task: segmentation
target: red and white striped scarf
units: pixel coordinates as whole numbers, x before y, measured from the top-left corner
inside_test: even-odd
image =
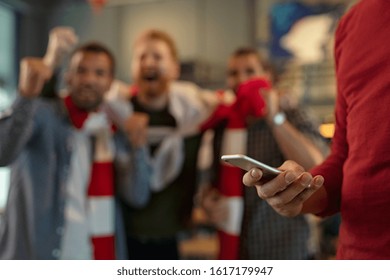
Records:
[[[221,155],[226,154],[246,154],[247,150],[247,117],[263,117],[265,114],[265,102],[259,90],[270,88],[270,84],[265,79],[256,79],[242,84],[238,90],[235,102],[227,106],[220,106],[211,118],[203,125],[202,129],[212,128],[223,120],[227,120],[227,124],[224,130],[222,140]],[[238,259],[240,234],[243,214],[243,192],[242,179],[244,172],[238,168],[222,162],[220,164],[217,188],[226,199],[228,207],[228,218],[219,226],[218,233],[220,250],[218,258],[226,260],[231,259]],[[223,92],[219,92],[223,100]]]
[[[93,138],[92,153],[91,157],[92,161],[86,168],[91,171],[86,174],[90,174],[89,178],[85,178],[84,182],[88,182],[85,188],[87,197],[85,205],[85,210],[83,219],[86,223],[82,225],[89,236],[89,245],[91,248],[91,259],[115,259],[115,240],[114,236],[115,224],[114,218],[115,213],[114,198],[114,178],[113,161],[114,151],[112,143],[112,135],[114,128],[107,120],[103,112],[90,113],[76,107],[69,96],[63,99],[71,121],[77,131],[85,131]]]

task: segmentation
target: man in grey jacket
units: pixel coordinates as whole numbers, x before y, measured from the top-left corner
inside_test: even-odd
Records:
[[[102,45],[94,43],[81,46],[73,52],[66,77],[67,87],[66,96],[48,99],[40,96],[44,84],[51,78],[55,57],[35,58],[24,58],[21,63],[19,85],[19,95],[11,108],[0,114],[0,166],[11,165],[11,185],[3,220],[0,226],[0,259],[121,259],[126,257],[124,248],[126,248],[120,213],[117,209],[116,201],[118,197],[139,208],[148,201],[149,191],[145,188],[149,166],[145,158],[145,151],[138,147],[130,146],[126,135],[110,119],[104,97],[113,79],[115,63],[112,54]],[[72,39],[68,31],[60,36],[70,45]]]

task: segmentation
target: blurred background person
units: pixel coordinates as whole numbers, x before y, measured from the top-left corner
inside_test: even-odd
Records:
[[[191,214],[193,206],[193,198],[197,184],[196,168],[198,152],[201,136],[199,125],[207,117],[207,111],[205,105],[200,97],[200,89],[193,84],[175,82],[179,75],[178,53],[173,39],[163,31],[152,29],[144,32],[135,40],[131,68],[134,82],[128,102],[133,113],[126,126],[132,140],[143,144],[148,151],[153,170],[151,174],[147,175],[152,193],[150,200],[145,208],[137,209],[124,202],[123,209],[127,233],[128,251],[131,259],[179,259],[178,242],[178,234],[187,228],[191,222]]]
[[[126,258],[124,231],[120,212],[116,210],[115,195],[119,195],[130,204],[140,207],[148,199],[149,191],[143,187],[143,181],[149,169],[142,149],[130,146],[125,135],[120,131],[115,129],[104,109],[104,95],[109,88],[115,73],[115,60],[110,51],[98,43],[89,43],[76,48],[72,54],[66,75],[67,95],[44,99],[40,94],[46,81],[52,77],[54,69],[66,53],[70,51],[78,40],[71,28],[59,27],[51,31],[47,52],[44,58],[26,58],[22,60],[19,83],[19,96],[9,111],[0,118],[0,166],[12,165],[12,173],[9,194],[3,220],[0,226],[0,259],[109,259]]]
[[[261,91],[266,103],[266,115],[262,118],[249,120],[249,125],[247,129],[246,154],[272,166],[278,166],[286,159],[294,159],[309,168],[321,162],[328,149],[325,139],[319,134],[315,120],[293,100],[291,96],[279,94],[276,89]],[[312,253],[309,248],[310,232],[309,220],[304,216],[293,219],[289,219],[278,216],[268,204],[258,199],[253,189],[246,188],[241,184],[243,192],[243,218],[239,220],[240,236],[239,245],[240,249],[236,248],[237,258],[246,259],[307,259],[312,257]],[[223,94],[233,98],[243,83],[265,77],[275,82],[275,74],[267,63],[263,60],[255,49],[249,48],[240,48],[233,53],[228,61],[226,81],[228,88]],[[216,189],[212,188],[203,198],[203,206],[210,219],[219,227],[223,226],[229,215],[238,215],[232,211],[240,211],[239,207],[229,209],[226,195],[222,196]],[[214,147],[218,149],[214,152],[214,168],[216,172],[214,186],[218,186],[222,180],[218,175],[220,155],[238,152],[231,150],[226,150],[224,143],[228,139],[223,135],[226,131],[223,124],[216,130]],[[231,246],[231,244],[221,244],[221,246]]]

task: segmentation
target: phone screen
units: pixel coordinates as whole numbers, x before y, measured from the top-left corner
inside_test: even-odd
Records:
[[[245,155],[237,154],[233,155],[224,155],[220,158],[225,162],[240,168],[244,170],[248,171],[255,167],[261,169],[263,173],[263,178],[266,179],[271,179],[275,177],[279,174],[283,172],[282,171],[263,163],[256,160]]]

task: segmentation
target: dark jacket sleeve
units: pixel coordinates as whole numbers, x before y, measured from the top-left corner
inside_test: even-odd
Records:
[[[0,166],[9,165],[17,157],[33,134],[34,130],[37,126],[34,119],[36,108],[38,107],[39,99],[44,98],[58,98],[56,91],[56,87],[58,78],[58,73],[51,76],[51,78],[44,86],[40,95],[40,98],[27,98],[19,96],[16,99],[12,107],[0,113]]]
[[[0,166],[9,165],[17,157],[33,134],[34,126],[34,115],[39,102],[35,99],[31,99],[20,97],[18,97],[12,107],[0,113]]]

